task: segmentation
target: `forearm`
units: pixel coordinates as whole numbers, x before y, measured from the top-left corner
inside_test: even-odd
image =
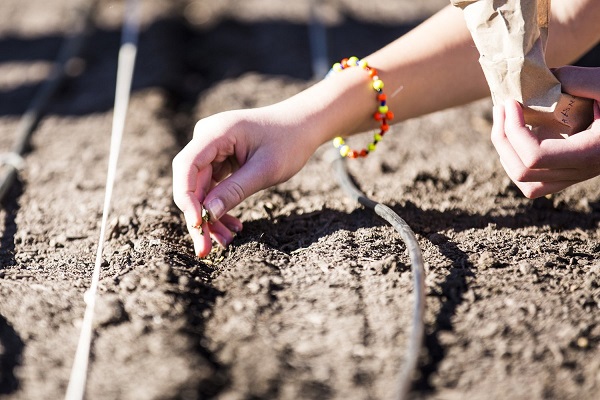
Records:
[[[397,122],[473,101],[489,95],[489,89],[478,61],[479,55],[464,21],[462,11],[449,5],[410,32],[366,58],[371,66],[377,69],[384,82],[389,107],[394,113]],[[357,68],[350,68],[336,74],[283,103],[280,114],[292,119],[296,118],[308,140],[312,138],[319,144],[333,137],[363,131],[377,126],[371,117],[375,109],[374,95],[365,72]],[[547,52],[549,66],[557,66],[572,62],[600,40],[600,32],[597,28],[597,23],[600,19],[600,2],[596,0],[554,0],[552,4],[552,16]]]
[[[478,54],[465,24],[461,11],[452,7],[447,7],[410,32],[371,55],[365,57],[371,67],[376,68],[380,77],[385,83],[384,91],[387,95],[389,108],[395,113],[394,123],[446,108],[466,103],[489,95],[489,90],[478,62]],[[302,124],[308,137],[317,137],[317,141],[321,143],[336,136],[359,132],[378,127],[372,116],[376,107],[375,95],[367,74],[359,68],[348,68],[327,78],[301,93],[279,104],[279,115],[285,114],[289,119],[298,114],[297,123]]]
[[[553,0],[551,4],[552,6],[552,17],[550,22],[548,44],[546,52],[546,56],[547,62],[550,67],[559,67],[574,62],[600,41],[600,30],[598,26],[600,19],[600,1],[596,0]]]

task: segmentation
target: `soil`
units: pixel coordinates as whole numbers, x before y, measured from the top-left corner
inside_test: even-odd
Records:
[[[95,399],[388,399],[393,391],[411,327],[412,285],[409,260],[400,236],[382,220],[345,197],[330,169],[326,145],[288,182],[256,194],[233,211],[246,226],[227,249],[216,248],[206,260],[196,259],[171,193],[171,159],[189,139],[196,119],[224,110],[268,104],[291,95],[313,83],[308,36],[309,1],[146,1],[133,92],[122,149],[100,284],[86,398]],[[526,200],[503,172],[489,138],[491,123],[490,100],[482,101],[397,124],[373,156],[349,165],[357,183],[371,198],[391,206],[416,232],[426,263],[426,335],[410,398],[418,399],[594,399],[600,391],[600,186],[597,178],[547,198]],[[95,16],[96,25],[69,79],[54,98],[33,137],[23,172],[0,209],[0,397],[11,399],[58,399],[64,396],[77,343],[98,240],[107,165],[122,3],[102,0]],[[77,1],[3,0],[0,5],[0,151],[10,150],[19,122],[72,24],[68,16]],[[331,61],[353,54],[363,56],[401,35],[447,3],[443,0],[380,2],[333,0],[322,3]],[[598,66],[598,50],[584,60]]]

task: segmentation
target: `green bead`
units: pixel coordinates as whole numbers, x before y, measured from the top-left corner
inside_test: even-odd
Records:
[[[376,144],[372,143],[370,143],[369,145],[368,143],[367,150],[368,148],[369,152],[371,152],[375,151],[376,147]]]

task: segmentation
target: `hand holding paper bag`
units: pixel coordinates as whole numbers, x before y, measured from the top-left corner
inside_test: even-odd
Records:
[[[570,135],[586,129],[592,123],[592,101],[564,93],[561,89],[561,84],[546,65],[544,54],[548,32],[549,10],[550,0],[452,0],[453,5],[463,8],[466,22],[480,55],[480,63],[491,91],[494,104],[500,105],[510,98],[522,103],[526,124],[533,126],[543,126],[546,132],[564,135]]]
[[[532,198],[556,192],[574,184],[600,175],[600,68],[586,68],[566,66],[555,71],[563,85],[563,90],[573,95],[593,99],[594,121],[590,128],[566,138],[554,135],[543,127],[530,129],[526,127],[521,107],[515,100],[508,100],[502,105],[494,106],[494,124],[491,137],[504,168],[509,176],[526,196]]]

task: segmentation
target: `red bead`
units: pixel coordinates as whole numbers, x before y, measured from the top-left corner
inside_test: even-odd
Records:
[[[343,67],[346,68],[348,67],[348,58],[345,58],[340,61],[342,62],[340,62]]]
[[[361,158],[362,157],[366,157],[368,154],[368,153],[366,149],[362,149],[359,154]]]
[[[394,116],[393,112],[389,111],[386,113],[386,117],[388,120],[392,120],[394,117]]]
[[[387,96],[383,93],[379,93],[377,97],[378,101],[385,101],[387,100]]]
[[[382,132],[387,132],[389,129],[389,125],[384,123],[383,123],[380,128]]]
[[[371,68],[368,73],[370,74],[368,75],[372,78],[377,75],[377,70],[375,68]]]
[[[358,155],[357,151],[353,150],[351,150],[348,155],[348,157],[354,159],[358,157]]]
[[[373,116],[375,120],[380,121],[384,118],[384,114],[378,113],[380,112],[375,112]]]

